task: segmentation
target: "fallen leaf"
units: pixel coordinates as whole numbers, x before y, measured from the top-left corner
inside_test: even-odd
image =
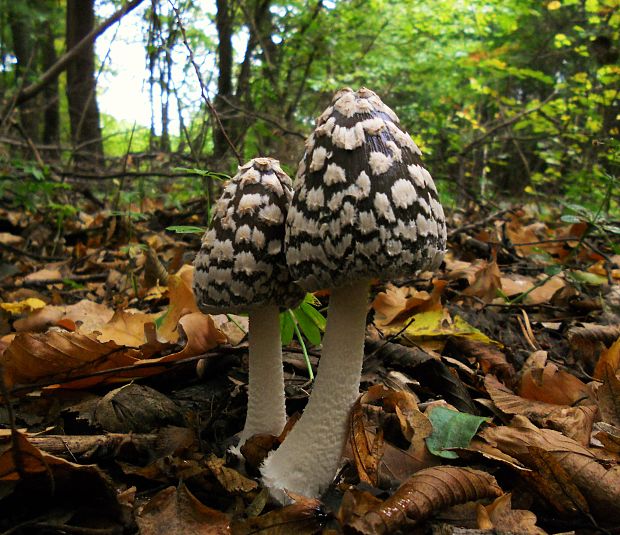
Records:
[[[512,495],[509,493],[499,497],[492,503],[486,506],[478,505],[478,527],[481,529],[491,529],[496,528],[504,532],[518,533],[522,535],[546,535],[545,531],[536,526],[537,519],[535,514],[530,511],[512,509],[511,499]]]
[[[597,379],[601,379],[608,373],[607,369],[609,366],[614,373],[620,369],[620,336],[608,349],[606,348],[602,350],[596,365],[593,376]]]
[[[491,303],[497,295],[497,291],[501,286],[501,274],[497,262],[494,260],[490,262],[484,261],[482,268],[476,273],[473,281],[470,281],[470,286],[461,293],[467,296],[474,296],[479,298],[485,303]]]
[[[110,341],[122,346],[138,348],[146,342],[145,333],[145,325],[149,323],[153,323],[155,318],[153,315],[139,312],[134,313],[121,310],[115,313],[111,320],[100,328],[97,339],[103,343]]]
[[[258,488],[258,483],[244,476],[236,470],[225,466],[225,461],[219,458],[214,455],[210,455],[205,462],[207,466],[225,491],[232,494],[241,493],[247,493]]]
[[[241,521],[237,521],[232,524],[232,535],[249,535],[262,533],[272,535],[311,535],[321,532],[323,526],[327,520],[327,515],[321,502],[317,499],[312,499],[296,496],[295,503],[275,510],[260,516]]]
[[[529,369],[523,374],[519,391],[519,395],[525,398],[553,404],[571,406],[589,397],[590,392],[587,385],[573,375],[563,370],[560,370],[554,363],[548,363],[542,368],[533,368]]]
[[[551,454],[552,458],[559,464],[586,499],[590,509],[597,517],[608,522],[620,522],[620,465],[607,468],[600,463],[593,453],[573,440],[556,431],[536,428],[523,416],[515,416],[510,426],[487,427],[478,434],[489,443],[515,458],[528,467],[537,470],[537,465],[530,451],[530,447],[539,448]]]
[[[488,422],[488,419],[465,413],[462,413],[437,406],[431,407],[426,411],[426,415],[432,424],[433,430],[432,434],[426,439],[427,446],[430,452],[438,456],[449,459],[454,459],[458,458],[458,454],[450,450],[450,448],[466,448],[482,423]]]
[[[597,412],[596,406],[590,405],[576,407],[553,404],[525,399],[515,394],[508,388],[502,384],[493,375],[486,375],[485,380],[485,387],[495,405],[503,412],[510,415],[520,415],[525,416],[542,427],[554,429],[560,431],[584,446],[589,444],[591,431]]]
[[[80,327],[77,329],[83,334],[89,334],[100,328],[113,318],[114,311],[107,306],[87,299],[84,299],[72,305],[65,306],[49,305],[25,318],[18,320],[14,323],[14,327],[18,332],[35,331],[44,331],[49,327],[58,323],[64,320],[70,320]]]
[[[616,427],[620,427],[620,381],[611,366],[607,365],[605,369],[606,374],[602,377],[603,383],[596,391],[596,395],[598,402],[599,408],[603,422],[607,423]]]
[[[472,469],[449,466],[440,466],[422,470],[414,475],[402,485],[398,489],[392,496],[360,517],[354,518],[348,526],[356,533],[371,535],[394,532],[405,524],[409,527],[427,518],[436,511],[451,505],[479,499],[500,496],[502,492],[495,480],[490,474]]]
[[[224,513],[207,507],[191,494],[185,485],[181,485],[178,489],[174,487],[169,487],[159,492],[145,505],[140,508],[136,517],[136,521],[139,527],[141,535],[227,535],[231,533],[229,517]]]
[[[0,303],[0,309],[4,310],[8,312],[13,315],[17,315],[41,309],[45,307],[46,303],[40,299],[36,298],[29,298],[16,302],[6,302]]]
[[[354,461],[358,475],[361,481],[373,486],[377,486],[378,482],[378,467],[383,451],[383,435],[380,429],[370,441],[366,431],[363,412],[360,400],[359,398],[353,406],[351,410],[351,415],[349,419],[350,427],[350,443]]]

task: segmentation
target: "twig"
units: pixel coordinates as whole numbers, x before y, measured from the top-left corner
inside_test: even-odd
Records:
[[[227,143],[237,158],[239,165],[243,164],[242,157],[228,135],[215,108],[211,102],[207,94],[200,70],[195,60],[193,51],[188,42],[186,32],[178,9],[171,0],[168,0],[174,12],[182,34],[184,44],[188,52],[190,61],[194,68],[201,90],[201,95],[223,135]]]
[[[23,250],[12,246],[7,244],[0,243],[0,249],[3,249],[17,255],[24,256],[31,258],[35,260],[51,262],[61,261],[67,259],[64,257],[46,256]]]
[[[507,213],[513,212],[511,209],[505,209],[494,213],[490,215],[479,221],[475,222],[465,225],[459,227],[448,232],[448,238],[451,238],[458,234],[466,232],[470,230],[484,226],[493,221],[501,218]]]
[[[72,48],[63,54],[46,72],[42,74],[38,81],[22,89],[17,96],[15,105],[19,105],[35,96],[48,84],[60,75],[71,61],[86,47],[115,23],[138,6],[144,0],[131,0],[115,13],[92,30],[78,43]]]

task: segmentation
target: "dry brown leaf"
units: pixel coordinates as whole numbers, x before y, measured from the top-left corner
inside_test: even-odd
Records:
[[[463,291],[463,295],[479,297],[485,303],[491,303],[497,295],[497,290],[501,287],[501,283],[500,279],[501,275],[497,262],[494,260],[490,262],[484,261],[482,268],[476,273],[473,281],[470,281],[470,286]]]
[[[239,344],[246,338],[249,331],[249,318],[246,316],[242,316],[231,314],[218,314],[216,315],[212,315],[213,320],[218,329],[220,329],[226,336],[230,345],[235,346]]]
[[[433,310],[441,310],[441,295],[448,281],[435,279],[433,282],[433,290],[431,294],[425,291],[418,291],[413,288],[407,287],[397,287],[391,284],[388,284],[385,292],[378,293],[371,306],[375,311],[375,323],[379,328],[384,327],[394,322],[399,319],[403,319],[413,313],[418,313]]]
[[[349,526],[357,533],[372,535],[392,532],[406,524],[410,527],[425,519],[436,511],[445,507],[479,499],[500,496],[502,492],[495,480],[490,474],[472,469],[449,466],[440,466],[422,470],[415,474],[402,485],[397,490],[391,497],[359,518],[354,519]]]
[[[358,399],[355,403],[351,410],[350,423],[350,431],[349,438],[354,461],[360,480],[373,486],[377,486],[378,480],[378,468],[379,462],[383,453],[383,435],[381,430],[378,431],[371,442],[369,439],[365,426],[364,416],[360,399]]]
[[[114,311],[107,306],[87,299],[84,299],[74,304],[66,306],[61,306],[49,305],[25,318],[18,320],[13,324],[16,331],[20,332],[31,331],[43,331],[62,320],[72,320],[75,324],[79,324],[79,331],[83,334],[89,334],[102,326],[109,321],[114,316]]]
[[[72,377],[107,369],[135,364],[138,360],[140,354],[138,350],[122,347],[113,342],[101,343],[92,335],[85,335],[78,333],[52,331],[44,334],[36,334],[22,333],[18,334],[0,358],[4,368],[5,380],[9,389],[18,384],[30,384],[39,380],[54,381],[60,383],[69,382]],[[73,387],[85,388],[104,381],[104,376],[90,378]]]
[[[567,336],[570,345],[572,357],[576,360],[582,362],[593,370],[603,350],[612,345],[620,336],[620,325],[602,325],[587,323],[582,326],[569,329]],[[596,372],[593,377],[597,378]],[[598,373],[602,373],[602,369]]]
[[[553,275],[540,286],[539,286],[534,289],[524,298],[523,303],[530,305],[549,303],[557,291],[565,287],[566,283],[562,275]],[[541,283],[548,275],[540,275],[536,283]]]
[[[321,502],[317,499],[310,499],[295,495],[295,503],[275,510],[260,516],[241,521],[234,522],[231,527],[231,535],[250,535],[257,534],[280,535],[312,535],[320,532],[327,519],[326,513]]]
[[[461,353],[463,357],[475,359],[478,362],[483,373],[488,374],[493,374],[502,380],[506,384],[513,385],[515,380],[515,370],[512,364],[508,362],[506,356],[496,345],[488,344],[479,341],[471,340],[461,337],[455,337],[450,340],[450,345],[455,348]]]
[[[519,391],[519,395],[525,398],[553,404],[571,406],[589,397],[590,392],[587,385],[573,375],[565,371],[561,370],[553,363],[548,363],[542,368],[531,368],[523,374]]]
[[[159,335],[164,339],[173,342],[177,342],[178,336],[177,325],[181,317],[188,313],[195,313],[199,312],[192,289],[193,273],[193,266],[185,265],[176,273],[169,276],[168,281],[169,299],[170,303],[163,322],[158,331]]]
[[[535,514],[530,511],[524,510],[516,510],[512,509],[511,498],[511,494],[507,493],[497,498],[494,502],[487,506],[478,505],[478,527],[481,529],[491,529],[496,528],[504,532],[518,533],[522,535],[546,535],[545,531],[536,526],[537,519]]]
[[[509,274],[501,277],[501,289],[506,296],[511,297],[526,292],[534,286],[535,282],[533,278],[518,274]]]
[[[537,467],[530,451],[531,447],[538,448],[551,454],[554,460],[562,466],[570,479],[585,497],[591,510],[599,517],[608,521],[620,522],[620,466],[615,466],[609,469],[599,463],[593,453],[573,440],[556,431],[536,428],[525,417],[515,416],[510,426],[490,427],[485,428],[478,434],[485,440],[530,468],[536,469]]]
[[[602,419],[606,423],[620,428],[620,382],[611,366],[607,365],[604,370],[603,380],[603,384],[596,390],[596,394]]]
[[[247,493],[259,487],[256,481],[249,479],[233,469],[225,466],[225,461],[213,455],[211,455],[204,461],[220,484],[227,492],[232,494],[237,493]]]
[[[588,445],[590,441],[590,434],[597,411],[595,406],[588,406],[570,407],[525,399],[515,394],[491,375],[486,375],[485,380],[485,387],[494,404],[503,412],[510,415],[524,415],[542,427],[558,430],[583,445]]]
[[[558,511],[564,514],[572,516],[578,513],[589,515],[589,505],[583,494],[557,459],[549,452],[534,446],[528,448],[532,470],[521,475],[528,482]]]
[[[29,282],[41,281],[52,280],[57,280],[62,279],[63,275],[59,269],[55,269],[45,268],[47,269],[42,269],[35,272],[31,273],[24,277],[24,281]]]
[[[615,374],[620,368],[620,336],[608,349],[606,348],[602,350],[596,365],[593,376],[597,379],[603,379],[603,376],[607,373],[606,368],[610,367]]]
[[[365,491],[354,488],[350,488],[345,491],[337,516],[339,522],[341,526],[350,525],[353,521],[362,517],[370,510],[380,507],[382,501],[370,493]]]
[[[142,313],[142,312],[133,313],[121,310],[116,312],[110,321],[98,329],[99,333],[97,339],[103,343],[110,341],[122,346],[138,348],[146,342],[145,333],[145,325],[149,323],[153,323],[155,319],[154,315]]]
[[[226,535],[231,533],[228,516],[221,512],[207,507],[191,494],[184,484],[177,488],[169,487],[156,494],[147,504],[140,508],[136,521],[140,529],[140,535]]]
[[[593,426],[596,431],[595,438],[599,440],[609,452],[618,454],[620,451],[620,428],[602,422],[598,422]]]
[[[185,315],[178,320],[177,330],[181,335],[181,339],[186,340],[186,344],[181,351],[158,359],[160,361],[168,361],[191,357],[203,354],[215,347],[219,345],[227,342],[227,338],[215,325],[210,315],[206,315],[198,312]]]

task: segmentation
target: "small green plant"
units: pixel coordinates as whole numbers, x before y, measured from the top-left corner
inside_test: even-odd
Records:
[[[322,332],[324,332],[326,324],[326,319],[316,307],[320,305],[320,301],[312,294],[308,293],[301,304],[294,309],[289,309],[280,314],[280,327],[282,342],[283,346],[289,344],[295,335],[300,344],[308,370],[310,379],[314,381],[314,376],[304,340],[308,340],[313,345],[317,346],[321,344]]]
[[[203,234],[207,230],[205,227],[186,225],[174,225],[172,226],[166,227],[166,231],[174,232],[178,234]]]

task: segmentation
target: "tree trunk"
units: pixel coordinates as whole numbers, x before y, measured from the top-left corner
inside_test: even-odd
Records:
[[[216,0],[217,9],[216,20],[216,25],[218,36],[218,66],[219,70],[218,79],[218,93],[215,99],[215,108],[223,128],[230,139],[234,139],[231,128],[233,121],[231,120],[232,110],[228,103],[233,97],[232,79],[233,63],[233,47],[232,43],[233,27],[233,11],[229,0]],[[216,162],[221,161],[228,151],[229,145],[225,134],[215,120],[213,121],[214,157]]]
[[[59,90],[58,78],[56,78],[46,86],[43,91],[44,109],[44,117],[43,140],[44,144],[55,145],[59,144],[60,138]],[[47,19],[44,24],[43,29],[43,36],[44,44],[42,54],[42,68],[44,72],[58,60],[54,44],[54,34],[51,21]],[[54,157],[59,157],[59,151],[54,151]]]
[[[13,50],[17,61],[16,70],[18,86],[28,85],[28,81],[36,78],[35,68],[37,64],[35,57],[34,25],[32,24],[34,8],[29,1],[20,5],[9,1],[9,21],[13,43]],[[20,106],[20,122],[27,136],[34,142],[40,142],[39,126],[40,122],[40,115],[37,100],[32,100]]]
[[[72,141],[77,148],[76,161],[80,163],[96,164],[100,163],[103,153],[103,147],[96,95],[94,48],[94,43],[80,52],[67,68],[67,91]],[[87,34],[93,29],[95,20],[94,5],[94,0],[67,0],[66,39],[67,51],[74,46]]]

